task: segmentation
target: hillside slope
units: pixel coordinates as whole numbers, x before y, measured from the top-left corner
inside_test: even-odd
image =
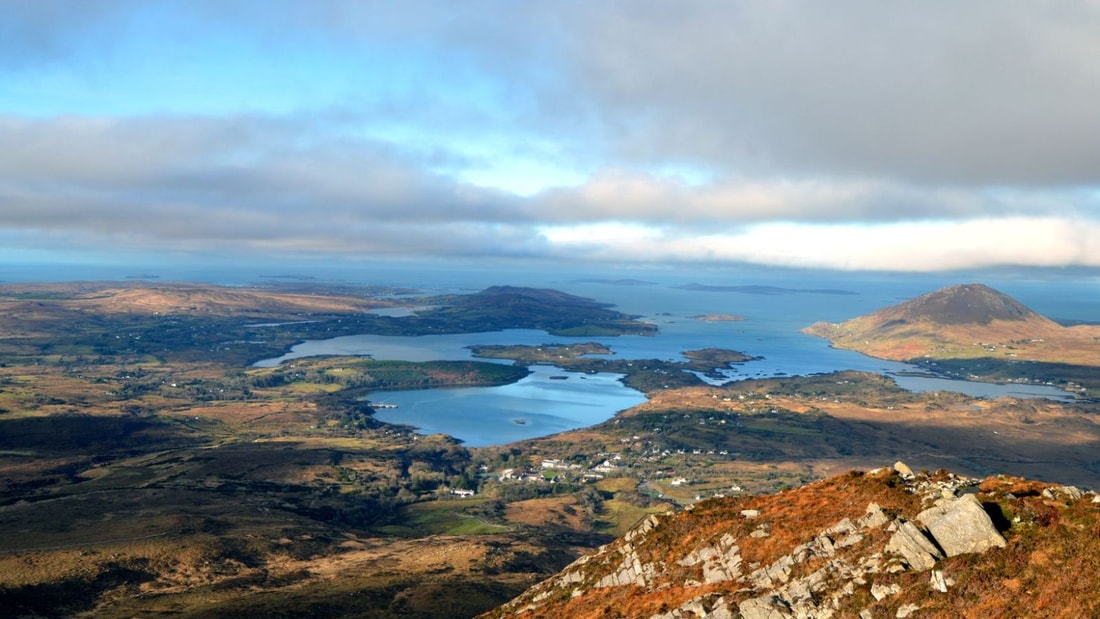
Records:
[[[915,474],[899,462],[894,467],[843,475],[774,495],[709,500],[685,512],[650,517],[620,539],[583,558],[486,617],[649,617],[655,619],[693,618],[876,617],[1086,617],[1100,614],[1100,581],[1094,577],[1100,564],[1100,497],[1074,488],[1005,477],[966,479],[947,472]]]
[[[968,284],[947,287],[839,324],[818,322],[803,331],[828,339],[835,347],[856,350],[875,357],[903,361],[925,358],[940,359],[959,359],[992,358],[1016,361],[1033,361],[1100,366],[1100,346],[1096,345],[1100,330],[1094,326],[1065,327],[1032,311],[1012,298],[982,284]]]

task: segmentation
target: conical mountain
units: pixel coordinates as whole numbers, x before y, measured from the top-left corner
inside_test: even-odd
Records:
[[[1057,325],[1008,296],[982,284],[965,284],[952,286],[922,295],[909,301],[874,312],[870,317],[875,317],[884,325],[894,321],[901,321],[912,324],[923,322],[944,325],[989,325],[995,321],[1038,322],[1048,327]]]
[[[1043,342],[1050,338],[1063,338],[1067,330],[1052,320],[1040,315],[1008,296],[982,284],[967,284],[947,287],[839,324],[818,323],[806,329],[807,333],[827,338],[837,347],[858,350],[872,356],[889,359],[908,360],[920,357],[947,358],[966,358],[986,356],[1013,348],[1024,349],[1030,344]]]

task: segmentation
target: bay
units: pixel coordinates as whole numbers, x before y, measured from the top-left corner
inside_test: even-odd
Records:
[[[384,392],[376,394],[374,401],[398,406],[379,409],[373,416],[386,423],[412,425],[424,434],[443,433],[460,439],[469,446],[480,446],[502,444],[594,425],[607,419],[616,412],[630,408],[647,400],[641,392],[624,387],[620,381],[621,375],[608,373],[588,374],[569,372],[550,366],[533,366],[531,375],[513,384],[488,388],[463,388]]]

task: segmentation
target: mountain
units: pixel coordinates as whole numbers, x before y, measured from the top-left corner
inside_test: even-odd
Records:
[[[1100,580],[1093,578],[1100,562],[1100,495],[1075,488],[1000,476],[979,481],[943,471],[915,474],[900,461],[892,467],[843,475],[772,495],[707,500],[690,510],[649,517],[624,536],[577,561],[484,618],[621,617],[664,619],[761,619],[847,617],[1100,617]]]
[[[613,305],[551,289],[508,286],[493,286],[476,293],[463,295],[449,295],[426,300],[435,307],[417,313],[421,319],[442,320],[461,325],[466,332],[486,331],[507,328],[542,329],[557,335],[578,336],[601,336],[627,334],[654,335],[657,330],[653,324],[635,321],[635,317],[610,309]]]
[[[1027,360],[1096,366],[1100,364],[1100,352],[1094,341],[1100,331],[1094,326],[1065,327],[1036,313],[1010,297],[982,284],[967,284],[947,287],[839,324],[820,322],[808,327],[804,332],[829,339],[835,347],[856,350],[874,357],[905,361],[920,359],[963,359],[992,358],[1015,361]]]
[[[899,320],[909,322],[923,321],[943,325],[958,324],[989,325],[995,321],[1037,322],[1050,322],[1010,297],[982,284],[970,284],[946,287],[876,313],[888,321]]]

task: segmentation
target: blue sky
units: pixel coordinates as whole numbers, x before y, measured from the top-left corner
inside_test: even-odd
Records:
[[[0,2],[0,261],[198,259],[376,260],[390,258],[569,260],[605,264],[744,263],[831,269],[927,271],[1005,266],[1100,267],[1100,7],[1094,2],[927,2],[899,5],[876,2],[672,2],[653,0],[526,2],[479,0],[456,2],[119,0]]]

